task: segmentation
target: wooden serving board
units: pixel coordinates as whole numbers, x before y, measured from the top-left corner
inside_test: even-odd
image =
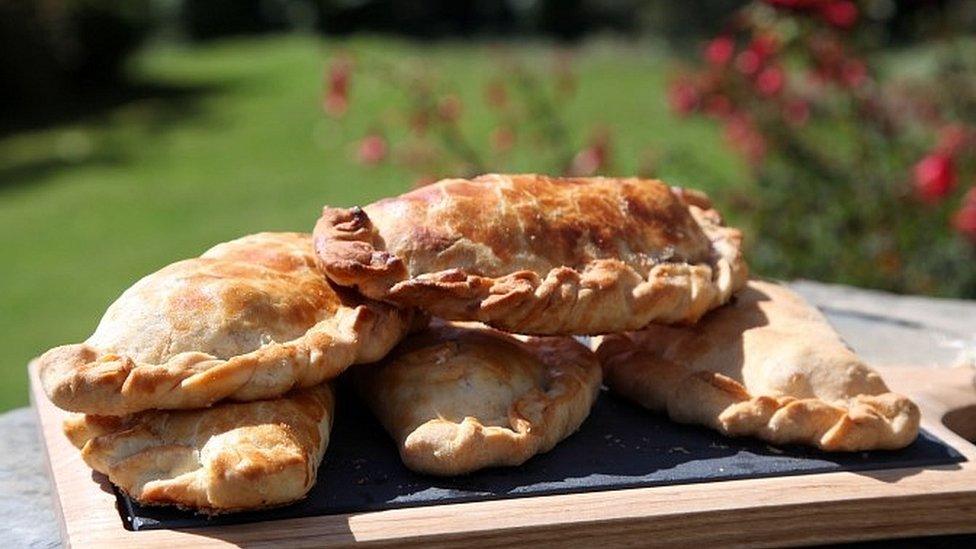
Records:
[[[363,544],[397,546],[496,546],[522,544],[559,547],[566,544],[702,546],[784,546],[942,534],[976,532],[976,448],[941,424],[944,416],[961,432],[976,431],[976,391],[971,370],[899,368],[883,372],[892,389],[912,396],[923,410],[923,426],[966,457],[966,462],[951,465],[858,472],[841,472],[643,488],[442,505],[182,530],[129,531],[123,528],[114,494],[104,477],[91,472],[60,431],[64,413],[51,405],[41,390],[35,367],[30,366],[31,396],[46,454],[63,541],[73,547],[135,546],[184,548],[225,545],[313,547]]]

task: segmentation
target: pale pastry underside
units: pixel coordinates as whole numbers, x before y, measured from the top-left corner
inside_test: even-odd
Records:
[[[813,446],[830,451],[853,451],[903,448],[916,439],[921,415],[917,406],[904,396],[890,392],[880,376],[849,349],[817,310],[787,288],[771,283],[753,281],[728,305],[716,310],[691,327],[653,327],[637,332],[604,336],[595,345],[603,366],[606,385],[612,390],[652,410],[666,412],[673,420],[709,426],[727,435],[757,437],[779,445],[793,443]]]
[[[212,514],[256,509],[286,504],[302,498],[315,483],[317,471],[329,442],[334,406],[334,394],[327,383],[312,388],[297,390],[277,399],[243,403],[226,403],[202,410],[148,411],[128,416],[97,416],[74,414],[64,424],[65,435],[80,449],[84,461],[135,500],[148,505],[172,505]]]
[[[536,454],[547,451],[579,428],[596,398],[601,381],[600,368],[595,356],[584,346],[567,337],[516,337],[473,323],[438,324],[408,338],[383,361],[375,365],[357,366],[351,372],[362,396],[398,445],[404,463],[415,471],[437,475],[459,475],[487,467],[519,465]]]

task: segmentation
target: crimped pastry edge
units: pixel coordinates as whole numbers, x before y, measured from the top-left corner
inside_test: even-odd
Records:
[[[301,447],[306,457],[300,468],[304,470],[307,479],[301,493],[285,499],[264,505],[203,505],[175,500],[155,499],[147,485],[127,486],[116,474],[115,467],[104,464],[105,455],[97,455],[100,437],[123,437],[131,430],[139,427],[146,414],[171,413],[198,414],[203,415],[223,412],[218,407],[199,410],[167,411],[150,411],[124,416],[100,416],[81,414],[70,414],[63,422],[63,430],[67,438],[80,452],[85,462],[96,471],[107,476],[114,486],[131,499],[143,505],[158,507],[172,507],[210,516],[269,509],[285,506],[305,498],[315,483],[318,470],[330,442],[335,410],[335,389],[326,382],[317,386],[290,393],[276,400],[287,401],[294,398],[311,398],[322,407],[322,418],[306,417],[301,419],[317,422],[320,444],[317,448]],[[249,478],[227,479],[220,477],[215,481],[238,483],[240,487],[249,489],[268,481],[260,478]],[[187,484],[184,473],[173,472],[166,480],[176,482],[183,476],[185,492],[200,492],[201,488],[194,483]],[[150,446],[136,454],[125,456],[117,466],[124,467],[127,460],[145,452],[151,452],[158,448],[164,449],[170,447],[163,443]],[[275,401],[263,401],[256,403],[231,403],[231,406],[273,405]],[[283,466],[279,474],[287,468],[299,468],[298,464],[290,463]],[[275,423],[277,428],[287,430],[289,425]],[[182,441],[189,448],[193,447],[194,441]],[[232,431],[238,427],[231,425],[227,431]],[[215,433],[211,436],[219,436],[225,433]]]
[[[916,440],[920,424],[920,409],[909,397],[886,390],[878,394],[857,394],[838,401],[830,402],[815,398],[799,398],[791,396],[753,394],[740,382],[720,373],[708,370],[687,371],[667,359],[653,359],[649,364],[647,352],[640,349],[638,332],[607,335],[595,339],[592,344],[603,366],[604,382],[610,390],[650,410],[666,413],[673,421],[708,426],[728,436],[750,436],[775,444],[798,444],[812,446],[825,451],[860,451],[903,448]],[[639,369],[639,372],[622,373],[626,368]]]
[[[336,315],[318,323],[300,337],[291,341],[271,344],[248,353],[224,359],[200,352],[179,353],[161,364],[139,363],[128,356],[107,352],[86,343],[58,346],[46,352],[37,359],[42,387],[55,406],[68,411],[102,415],[120,416],[150,409],[184,409],[208,407],[221,400],[248,401],[279,397],[294,388],[310,387],[334,378],[353,363],[377,361],[397,344],[405,334],[423,324],[427,319],[409,309],[397,310],[379,302],[338,309]],[[289,376],[262,376],[262,383],[250,383],[261,370],[279,370],[286,365],[292,370]]]
[[[488,467],[520,465],[535,455],[547,452],[580,428],[598,397],[602,381],[602,371],[596,356],[585,346],[570,338],[512,336],[484,327],[472,327],[472,323],[461,323],[471,329],[481,329],[508,337],[543,363],[546,368],[546,383],[550,385],[546,391],[534,389],[516,399],[509,407],[509,426],[482,425],[476,418],[466,417],[458,423],[441,418],[430,420],[408,432],[396,433],[383,420],[382,414],[377,414],[387,430],[397,442],[401,458],[406,466],[416,472],[438,476],[453,476],[466,474]],[[351,370],[357,391],[373,409],[371,385],[380,382],[372,369],[380,366],[364,365]],[[434,327],[454,324],[435,321]]]
[[[682,324],[694,323],[708,311],[726,302],[748,280],[748,269],[743,257],[741,231],[726,226],[706,195],[697,191],[673,188],[711,242],[712,254],[708,264],[664,263],[654,266],[646,277],[622,261],[611,259],[591,261],[582,271],[565,266],[552,269],[545,276],[526,270],[513,272],[500,277],[486,277],[470,273],[460,268],[421,274],[411,278],[402,259],[383,249],[383,239],[363,208],[325,208],[314,230],[314,244],[320,268],[337,284],[356,287],[365,296],[403,306],[415,306],[445,319],[478,321],[506,331],[536,335],[593,335],[639,329],[652,322]]]

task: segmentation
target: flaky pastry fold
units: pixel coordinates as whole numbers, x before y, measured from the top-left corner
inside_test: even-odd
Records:
[[[172,505],[212,514],[256,509],[289,503],[302,498],[315,483],[317,471],[329,442],[334,406],[334,395],[328,383],[310,388],[297,390],[277,399],[242,403],[222,403],[203,410],[147,411],[127,416],[99,416],[72,414],[64,423],[65,433],[91,468],[106,475],[112,483],[140,503],[150,505]]]
[[[370,301],[332,287],[315,265],[310,235],[295,233],[260,233],[218,245],[197,258],[174,263],[142,279],[126,291],[109,307],[92,336],[84,343],[54,347],[39,358],[39,371],[44,390],[56,406],[71,411],[104,415],[123,415],[150,409],[203,408],[224,399],[244,401],[278,397],[295,387],[310,387],[335,377],[351,364],[379,360],[407,333],[416,320],[413,311]]]
[[[590,350],[569,337],[517,337],[474,323],[437,323],[409,337],[379,364],[353,367],[350,372],[360,393],[397,444],[404,463],[414,471],[437,475],[458,475],[493,466],[515,466],[536,454],[548,451],[581,426],[597,396],[601,382],[600,365]]]
[[[747,268],[741,254],[741,232],[725,226],[703,193],[673,189],[656,180],[597,178],[555,178],[537,175],[485,175],[472,180],[449,179],[359,208],[325,208],[314,232],[316,251],[322,268],[336,284],[355,287],[366,296],[404,306],[415,306],[445,319],[479,321],[509,332],[532,334],[595,334],[638,329],[650,323],[693,323],[709,310],[726,302],[731,294],[746,282]]]
[[[708,314],[695,326],[679,327],[652,326],[642,331],[604,336],[596,340],[596,351],[603,365],[605,381],[610,389],[652,410],[664,411],[675,421],[705,425],[731,436],[754,436],[776,444],[794,443],[814,446],[829,451],[852,451],[901,448],[916,440],[921,412],[909,398],[890,392],[879,374],[859,360],[816,309],[784,286],[753,280],[730,303]]]

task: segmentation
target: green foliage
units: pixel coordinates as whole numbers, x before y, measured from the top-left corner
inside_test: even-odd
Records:
[[[729,144],[752,163],[756,188],[726,190],[727,201],[740,210],[753,237],[750,264],[761,273],[784,278],[804,277],[908,293],[976,298],[976,60],[974,42],[956,37],[893,55],[878,42],[886,19],[861,10],[868,4],[846,0],[806,3],[783,0],[756,1],[743,8],[703,50],[703,60],[695,71],[682,74],[672,85],[670,99],[677,112],[709,116],[722,124]]]

